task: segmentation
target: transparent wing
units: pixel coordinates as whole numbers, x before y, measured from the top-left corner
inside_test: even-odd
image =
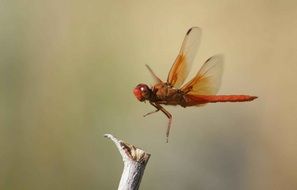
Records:
[[[168,83],[176,88],[179,88],[184,82],[190,70],[190,68],[194,59],[200,43],[201,31],[201,29],[197,27],[191,27],[186,34],[184,39],[179,53],[174,63],[171,68],[167,78],[167,83]]]
[[[182,91],[190,95],[196,95],[194,96],[203,95],[215,95],[218,91],[220,86],[223,68],[223,56],[221,55],[215,55],[207,60],[201,68],[195,77],[187,83],[181,88]]]
[[[151,74],[154,79],[155,83],[162,83],[162,81],[153,71],[149,66],[150,65],[145,64],[147,65],[145,65]]]

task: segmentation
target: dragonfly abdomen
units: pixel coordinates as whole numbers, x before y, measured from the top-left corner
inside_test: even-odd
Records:
[[[191,95],[187,95],[187,101],[189,105],[190,106],[200,104],[210,103],[225,102],[240,102],[251,101],[257,98],[256,96],[242,95],[197,95],[199,96]]]
[[[257,98],[256,96],[242,95],[217,95],[215,96],[209,96],[205,97],[207,101],[212,103],[219,102],[238,102],[251,101]]]

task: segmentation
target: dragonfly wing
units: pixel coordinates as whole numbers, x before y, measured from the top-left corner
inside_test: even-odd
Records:
[[[171,85],[176,88],[179,88],[184,82],[190,70],[190,68],[194,59],[200,43],[201,33],[201,29],[198,27],[191,27],[186,34],[184,39],[179,53],[174,63],[171,68],[167,78],[167,83]]]
[[[202,95],[215,95],[218,91],[220,86],[223,68],[223,56],[221,55],[215,55],[207,60],[203,65],[194,78],[184,85],[181,89],[184,93],[191,95],[197,96]]]
[[[145,65],[146,67],[149,71],[154,79],[154,82],[157,83],[162,83],[162,81],[153,71],[149,66],[150,65],[145,64],[147,65]]]

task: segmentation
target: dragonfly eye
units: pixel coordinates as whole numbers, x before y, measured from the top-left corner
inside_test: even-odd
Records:
[[[143,84],[141,84],[137,85],[134,89],[133,92],[136,98],[140,101],[144,101],[149,97],[150,91],[149,87],[147,85]]]

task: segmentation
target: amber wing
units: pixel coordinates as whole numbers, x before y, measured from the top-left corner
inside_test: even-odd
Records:
[[[223,68],[223,56],[221,55],[215,55],[207,60],[203,65],[194,78],[184,85],[181,89],[184,93],[191,95],[199,96],[200,95],[215,95],[218,91],[220,86]]]
[[[167,83],[171,85],[176,88],[179,88],[184,82],[189,73],[192,63],[194,59],[200,43],[201,33],[201,29],[197,27],[191,27],[186,34],[184,39],[179,53],[174,63],[171,68],[167,78]]]

